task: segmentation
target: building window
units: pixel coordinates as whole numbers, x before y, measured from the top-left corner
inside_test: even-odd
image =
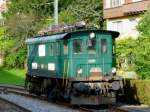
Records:
[[[118,33],[123,34],[123,22],[121,21],[117,21],[113,22],[113,29],[111,30],[115,31],[120,32]]]
[[[65,40],[63,42],[63,49],[64,55],[68,54],[68,42],[69,41]]]
[[[59,55],[60,52],[59,47],[59,42],[57,40],[56,45],[56,55]]]
[[[80,53],[82,53],[82,40],[81,39],[77,39],[73,41],[73,51],[75,54]]]
[[[91,38],[93,39],[88,39],[87,42],[87,48],[88,54],[96,54],[96,47],[95,49],[96,43],[96,38]]]
[[[39,45],[38,49],[38,53],[40,57],[45,56],[45,45],[43,44],[44,45]]]
[[[133,0],[133,2],[136,2],[141,1],[143,0]]]
[[[129,22],[130,20],[130,25],[131,31],[136,31],[136,26],[138,25],[138,21],[137,23],[136,19],[130,19]]]
[[[110,6],[112,7],[116,7],[121,5],[121,0],[110,0]]]
[[[101,47],[101,53],[103,54],[107,53],[107,40],[105,39],[101,39],[101,45],[100,43]]]
[[[53,43],[50,43],[50,56],[53,56]]]

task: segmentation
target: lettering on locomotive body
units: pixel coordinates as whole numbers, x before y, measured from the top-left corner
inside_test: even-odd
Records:
[[[94,59],[90,59],[89,58],[88,63],[95,63],[97,61]]]
[[[53,63],[48,63],[48,70],[50,71],[54,71],[55,69],[55,64]]]
[[[37,69],[38,65],[37,63],[32,63],[32,69]]]

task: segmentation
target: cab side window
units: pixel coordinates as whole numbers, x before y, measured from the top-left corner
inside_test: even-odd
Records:
[[[49,48],[50,52],[50,56],[53,56],[53,43],[50,43],[50,50]]]
[[[64,55],[68,54],[68,42],[69,41],[65,40],[63,42],[63,51]]]
[[[105,39],[101,39],[101,45],[100,43],[101,47],[101,52],[102,54],[106,54],[108,49],[107,40]]]
[[[38,51],[39,57],[42,57],[46,55],[45,48],[46,48],[45,45],[46,44],[42,44],[38,46]]]
[[[56,44],[56,55],[59,55],[60,54],[60,50],[59,41],[57,41]]]
[[[84,52],[82,50],[82,46],[83,42],[82,39],[77,39],[73,40],[73,50],[74,54],[78,54]]]
[[[96,47],[95,49],[96,43],[96,38],[91,38],[93,39],[88,39],[87,42],[87,48],[88,54],[96,54]]]

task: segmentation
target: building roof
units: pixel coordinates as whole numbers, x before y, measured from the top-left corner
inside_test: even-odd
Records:
[[[150,2],[150,0],[144,0],[136,1],[136,2],[132,0],[124,0],[124,3],[123,3],[119,5],[114,7],[110,5],[112,3],[108,2],[108,0],[104,0],[104,9],[103,13],[104,15],[104,19],[111,19],[123,17],[137,15],[143,13],[148,9],[148,5]],[[109,7],[105,4],[109,4],[110,6]]]

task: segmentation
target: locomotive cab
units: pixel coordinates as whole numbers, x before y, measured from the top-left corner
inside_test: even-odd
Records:
[[[71,36],[74,37],[70,39],[70,47],[69,60],[71,64],[70,65],[70,69],[68,69],[70,73],[69,73],[73,78],[80,79],[88,79],[93,73],[95,77],[97,75],[104,76],[110,76],[114,74],[115,74],[116,70],[114,68],[115,58],[113,54],[113,42],[115,39],[110,36],[112,35],[102,35],[100,32],[96,31],[88,31],[86,32],[74,33],[73,32]],[[97,80],[99,80],[98,77]]]

